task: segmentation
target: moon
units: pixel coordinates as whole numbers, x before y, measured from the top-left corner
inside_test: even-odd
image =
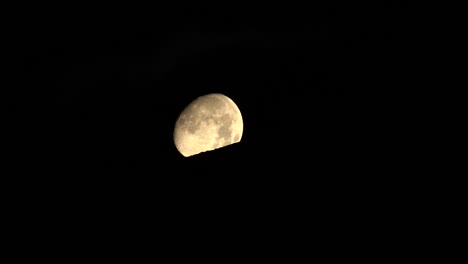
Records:
[[[198,97],[187,106],[181,113],[176,122],[174,130],[174,142],[177,149],[184,157],[192,156],[203,152],[215,150],[241,141],[243,130],[243,121],[241,113],[236,104],[228,97],[222,94],[214,93]]]

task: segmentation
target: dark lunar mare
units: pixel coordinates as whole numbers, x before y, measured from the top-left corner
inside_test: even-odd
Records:
[[[232,127],[231,127],[234,121],[232,116],[229,114],[225,114],[219,118],[219,123],[220,121],[222,125],[221,126],[218,130],[218,140],[220,139],[224,139],[225,141],[230,143],[231,142],[232,134]]]
[[[199,98],[189,105],[180,118],[180,124],[184,125],[189,133],[194,134],[199,128],[203,120],[210,119],[213,114],[216,114],[224,110],[226,106],[224,100],[217,95],[207,95]],[[215,123],[223,122],[223,126],[218,133],[219,135],[220,131],[224,138],[228,137],[228,132],[230,137],[230,129],[228,128],[229,132],[225,130],[227,130],[224,123],[229,118],[229,114],[228,117],[221,117],[221,119],[214,119]],[[231,117],[231,121],[226,123],[232,124],[233,121]],[[202,113],[201,110],[207,111],[206,113]]]

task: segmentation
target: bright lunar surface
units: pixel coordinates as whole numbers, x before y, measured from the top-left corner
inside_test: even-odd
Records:
[[[243,131],[243,120],[240,111],[235,103],[227,96],[220,94],[208,94],[197,98],[184,109],[176,122],[174,130],[174,139],[175,145],[178,150],[183,156],[187,157],[198,154],[202,152],[214,150],[229,145],[240,142]]]

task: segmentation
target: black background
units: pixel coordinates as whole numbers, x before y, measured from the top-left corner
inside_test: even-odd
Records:
[[[398,79],[402,42],[400,23],[405,6],[396,1],[384,1],[373,5],[335,4],[328,2],[313,2],[306,6],[275,6],[263,7],[219,6],[201,7],[167,6],[61,7],[42,12],[31,9],[18,20],[24,29],[19,31],[21,72],[20,87],[14,94],[11,113],[19,116],[13,157],[18,158],[14,166],[29,187],[41,186],[38,197],[50,196],[51,201],[62,201],[65,208],[85,203],[97,213],[110,210],[131,210],[134,214],[154,220],[156,216],[144,210],[171,210],[188,212],[229,214],[232,210],[252,215],[284,209],[283,214],[315,209],[324,212],[329,204],[354,210],[345,201],[359,201],[363,192],[380,192],[385,185],[377,182],[372,191],[365,187],[376,179],[363,176],[373,171],[372,163],[378,162],[371,148],[362,142],[380,128],[372,127],[373,117],[362,118],[361,114],[370,112],[367,101],[378,102],[383,91],[388,92]],[[241,143],[185,159],[175,148],[172,137],[175,121],[184,107],[197,97],[209,93],[222,93],[233,99],[241,110],[244,121],[244,133]]]

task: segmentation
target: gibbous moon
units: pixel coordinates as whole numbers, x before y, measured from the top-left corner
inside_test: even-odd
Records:
[[[175,146],[182,155],[186,157],[213,150],[236,143],[241,141],[243,130],[243,120],[240,111],[235,103],[228,97],[222,94],[215,93],[198,97],[183,110],[175,124],[174,133],[174,138]]]

